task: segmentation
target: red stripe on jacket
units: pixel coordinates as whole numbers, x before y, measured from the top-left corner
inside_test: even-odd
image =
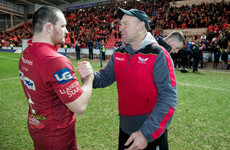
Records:
[[[152,135],[153,139],[155,140],[161,135],[165,128],[166,124],[170,118],[171,118],[174,113],[175,109],[174,109],[171,107],[170,107],[168,112],[161,122],[160,125],[160,126]]]
[[[166,49],[161,46],[154,43],[151,45],[154,45],[159,46],[162,50],[164,52],[165,56],[169,71],[170,78],[172,87],[176,86],[176,80],[174,72],[174,68],[172,62],[171,61],[171,57],[169,53],[165,50]]]

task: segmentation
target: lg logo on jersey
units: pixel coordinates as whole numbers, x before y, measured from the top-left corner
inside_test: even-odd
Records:
[[[58,83],[63,84],[74,79],[69,69],[65,68],[64,68],[60,70],[54,74],[53,75],[57,81]]]

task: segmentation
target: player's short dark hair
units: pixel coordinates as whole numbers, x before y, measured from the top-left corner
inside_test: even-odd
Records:
[[[45,24],[45,23],[49,22],[54,25],[56,25],[56,24],[58,20],[57,12],[61,12],[61,13],[63,12],[59,9],[51,6],[45,6],[40,8],[34,13],[32,21],[32,28],[34,33],[38,33],[42,31],[43,27]]]
[[[174,31],[168,35],[164,40],[173,39],[179,41],[177,42],[182,42],[184,47],[186,45],[185,40],[185,38],[182,32],[180,31]]]

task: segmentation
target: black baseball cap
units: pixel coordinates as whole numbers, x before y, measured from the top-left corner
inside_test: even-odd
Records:
[[[145,12],[140,10],[134,9],[127,10],[120,8],[119,7],[116,13],[117,17],[120,19],[122,19],[123,15],[125,14],[136,17],[141,21],[145,23],[145,26],[148,31],[149,29],[149,19]]]

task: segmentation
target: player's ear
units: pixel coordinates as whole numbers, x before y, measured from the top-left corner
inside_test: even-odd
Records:
[[[53,24],[49,22],[46,22],[44,26],[46,32],[51,34],[53,32],[53,28],[54,28]]]

